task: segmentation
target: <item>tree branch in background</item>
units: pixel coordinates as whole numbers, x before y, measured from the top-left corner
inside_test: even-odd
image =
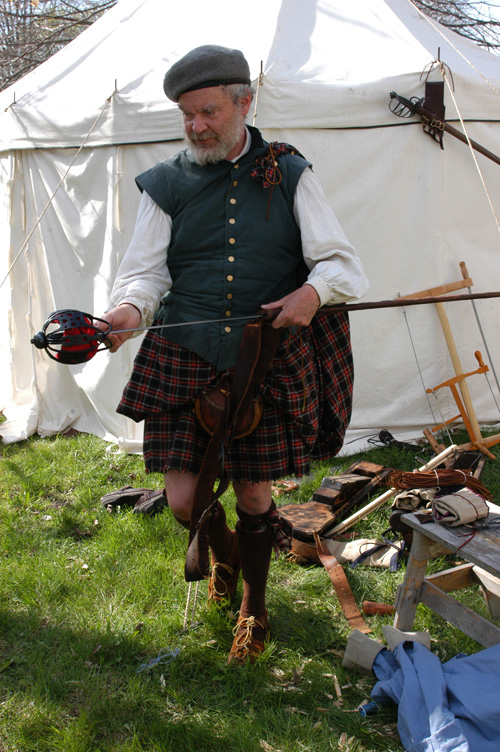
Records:
[[[48,59],[86,29],[105,12],[116,4],[116,0],[3,0],[0,9],[0,90],[4,89]],[[500,8],[498,3],[469,0],[412,0],[415,6],[425,14],[463,36],[492,51],[500,51]]]

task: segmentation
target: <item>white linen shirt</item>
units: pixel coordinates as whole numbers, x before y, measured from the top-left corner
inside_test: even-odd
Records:
[[[346,237],[327,200],[319,181],[311,169],[305,169],[298,183],[294,199],[294,216],[300,230],[303,256],[309,272],[306,283],[314,287],[319,297],[321,307],[360,298],[368,291],[369,284],[357,253]],[[172,218],[161,209],[144,190],[141,197],[133,237],[118,270],[111,296],[111,308],[127,302],[133,305],[141,312],[141,326],[150,326],[161,297],[170,289],[172,282],[168,267],[168,250],[171,236]],[[247,130],[247,141],[243,150],[233,161],[237,161],[250,147],[250,135]]]

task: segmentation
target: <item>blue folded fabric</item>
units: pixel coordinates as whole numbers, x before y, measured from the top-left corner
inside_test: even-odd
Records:
[[[394,651],[384,650],[377,655],[372,668],[378,680],[371,694],[372,699],[380,705],[392,703],[398,703],[398,731],[406,752],[500,752],[500,643],[471,656],[461,654],[442,664],[434,654],[419,643],[406,641],[399,644]]]

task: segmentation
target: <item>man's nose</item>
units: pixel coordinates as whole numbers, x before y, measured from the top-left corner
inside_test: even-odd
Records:
[[[198,134],[206,130],[207,126],[204,116],[200,114],[196,114],[193,118],[192,123],[192,131]]]

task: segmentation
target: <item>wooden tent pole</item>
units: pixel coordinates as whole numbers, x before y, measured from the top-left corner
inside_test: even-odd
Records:
[[[482,437],[478,421],[473,407],[472,402],[462,367],[449,322],[444,303],[436,303],[436,307],[448,348],[456,376],[459,377],[458,385],[460,390],[463,402],[470,424],[473,434],[470,438],[472,442],[480,442]]]

